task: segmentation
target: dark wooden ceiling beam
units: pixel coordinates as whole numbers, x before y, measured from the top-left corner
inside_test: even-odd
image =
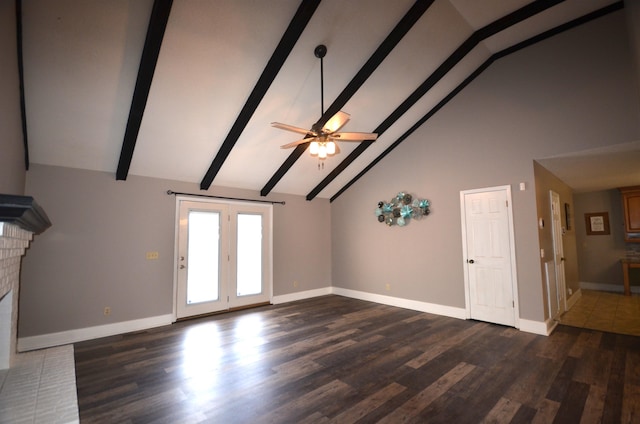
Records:
[[[336,99],[323,114],[317,124],[321,127],[334,115],[338,112],[357,91],[368,78],[373,73],[386,57],[408,32],[435,0],[417,0],[414,4],[380,45],[368,60]],[[275,186],[283,177],[308,147],[308,143],[297,146],[285,161],[270,179],[261,191],[262,196],[268,195]]]
[[[173,0],[155,0],[153,6],[140,63],[135,87],[126,128],[116,175],[116,180],[126,180],[134,152],[139,131],[143,117],[159,54],[171,9]]]
[[[19,80],[19,93],[20,99],[21,121],[23,135],[24,157],[25,169],[29,170],[30,163],[28,141],[27,124],[26,107],[24,83],[23,45],[22,14],[22,0],[15,0],[16,23],[17,53]]]
[[[424,116],[385,150],[353,178],[335,194],[330,198],[330,202],[334,201],[361,177],[374,167],[378,163],[389,153],[421,126],[425,122],[439,110],[489,66],[493,61],[493,56],[486,61],[468,77],[451,92]]]
[[[330,199],[331,203],[335,200],[358,180],[370,170],[401,143],[451,100],[478,76],[483,72],[494,62],[499,59],[531,45],[549,38],[560,33],[623,8],[624,4],[620,1],[559,26],[514,45],[494,54],[481,65],[451,92],[418,121],[399,138],[353,178],[335,194]]]
[[[404,114],[455,66],[483,40],[499,32],[557,4],[565,0],[537,0],[495,21],[476,31],[466,40],[410,95],[372,132],[377,133],[379,137]],[[370,146],[373,142],[362,142],[306,196],[306,200],[312,200]]]
[[[220,148],[201,182],[200,186],[201,190],[208,190],[246,126],[255,111],[275,78],[319,5],[320,0],[303,0],[282,37],[245,104]]]
[[[552,37],[556,35],[611,13],[624,8],[624,2],[621,0],[589,13],[588,14],[546,31],[521,42],[513,46],[506,48],[499,52],[493,55],[495,60],[503,57],[525,48],[529,46]]]

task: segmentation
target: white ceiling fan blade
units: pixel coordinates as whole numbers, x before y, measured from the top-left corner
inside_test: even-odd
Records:
[[[332,133],[339,130],[341,128],[350,120],[350,114],[340,111],[339,111],[329,119],[323,128],[324,131],[328,133]]]
[[[305,135],[310,135],[315,136],[316,134],[312,131],[302,128],[290,125],[277,122],[272,122],[271,125],[272,127]]]
[[[299,140],[280,146],[281,149],[285,149],[295,147],[298,145],[310,142],[315,140],[315,138],[313,137],[308,137],[310,138],[306,138]]]
[[[340,133],[334,133],[330,137],[340,141],[374,141],[378,138],[376,133],[349,132],[342,132]]]

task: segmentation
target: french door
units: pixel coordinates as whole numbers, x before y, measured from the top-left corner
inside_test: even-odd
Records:
[[[272,206],[265,204],[228,203],[189,199],[177,197],[176,274],[176,318],[182,318],[221,311],[270,301],[272,292],[271,217]]]

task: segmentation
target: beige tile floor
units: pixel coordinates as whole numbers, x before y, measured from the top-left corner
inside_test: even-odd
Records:
[[[640,295],[625,296],[620,293],[615,293],[587,290],[582,290],[582,295],[572,308],[561,316],[560,323],[566,325],[603,331],[640,336]]]

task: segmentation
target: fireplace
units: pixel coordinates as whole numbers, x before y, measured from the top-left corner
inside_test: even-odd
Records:
[[[24,196],[0,195],[0,370],[10,368],[17,350],[18,299],[21,261],[34,235],[42,232],[48,228],[51,224],[47,216],[32,197]]]

